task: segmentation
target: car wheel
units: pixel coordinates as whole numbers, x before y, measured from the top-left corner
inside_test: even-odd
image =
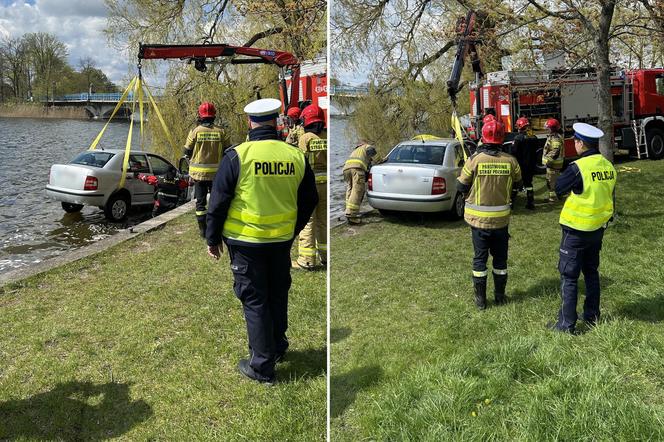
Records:
[[[121,193],[111,195],[104,208],[104,212],[107,219],[114,222],[119,222],[126,218],[129,207],[129,200],[127,196]]]
[[[73,213],[80,212],[81,210],[84,206],[80,204],[76,204],[64,202],[61,202],[62,209],[66,212],[69,213]]]
[[[647,130],[646,135],[647,144],[648,148],[648,155],[650,159],[656,160],[660,159],[664,157],[664,131],[658,128],[652,128]]]
[[[450,211],[450,216],[453,220],[457,220],[463,218],[464,213],[465,201],[461,192],[457,192],[454,200],[453,205]]]

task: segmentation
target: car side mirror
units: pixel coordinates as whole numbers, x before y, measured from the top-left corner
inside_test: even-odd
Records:
[[[179,172],[183,175],[188,175],[189,171],[189,160],[185,157],[181,157],[178,164],[178,168]]]

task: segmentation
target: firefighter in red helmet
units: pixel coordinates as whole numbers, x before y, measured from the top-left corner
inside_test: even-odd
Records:
[[[516,122],[518,133],[514,139],[511,152],[516,158],[520,166],[522,174],[524,188],[526,192],[527,201],[525,208],[532,210],[535,208],[534,201],[533,177],[535,173],[536,165],[536,152],[538,148],[538,139],[529,132],[530,122],[526,117],[520,117]],[[514,187],[512,195],[512,201],[514,201],[518,188]]]
[[[487,277],[488,273],[487,262],[490,253],[493,258],[493,274],[495,302],[500,305],[506,302],[507,265],[509,236],[508,229],[511,208],[510,203],[512,182],[519,186],[522,178],[519,164],[514,157],[501,151],[502,144],[504,140],[504,125],[496,120],[486,122],[482,129],[482,144],[464,165],[458,178],[457,189],[465,195],[464,219],[470,225],[474,250],[474,256],[472,270],[476,306],[481,310],[486,309]]]
[[[203,102],[198,109],[198,125],[189,132],[184,147],[185,155],[189,160],[189,174],[194,181],[194,193],[196,201],[196,216],[201,237],[205,237],[207,208],[207,197],[210,192],[213,180],[218,168],[224,149],[230,146],[230,139],[223,129],[215,125],[216,111],[215,106],[209,102]]]
[[[319,263],[324,266],[327,264],[327,137],[324,111],[318,106],[312,104],[303,109],[300,116],[303,122],[304,134],[299,137],[298,146],[305,154],[309,163],[315,174],[316,185],[319,197],[319,201],[309,222],[299,235],[298,259],[293,263],[293,267],[311,270]]]
[[[555,189],[556,181],[563,167],[564,159],[563,139],[559,129],[561,129],[559,121],[554,118],[550,118],[545,122],[545,127],[549,132],[543,151],[542,158],[542,163],[546,168],[546,175],[547,185],[549,192],[549,202],[555,202],[557,199]]]
[[[300,108],[295,106],[288,109],[287,113],[289,130],[285,141],[290,144],[297,147],[299,139],[304,133],[304,129],[301,123],[300,117],[301,113]]]

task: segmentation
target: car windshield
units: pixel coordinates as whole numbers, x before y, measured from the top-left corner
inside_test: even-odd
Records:
[[[403,144],[396,147],[389,155],[386,162],[390,163],[402,163],[423,164],[442,165],[445,151],[446,145],[412,144]]]
[[[80,154],[73,160],[72,160],[71,164],[76,164],[96,167],[103,168],[106,164],[114,155],[113,153],[92,151],[87,151]]]

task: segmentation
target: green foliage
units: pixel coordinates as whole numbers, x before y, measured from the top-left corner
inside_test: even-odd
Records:
[[[139,42],[164,43],[224,43],[241,46],[245,45],[293,52],[302,61],[310,59],[323,53],[326,46],[326,2],[322,0],[307,0],[303,1],[285,0],[258,2],[240,0],[211,4],[207,1],[159,2],[140,0],[105,0],[111,12],[106,32],[111,39],[118,42],[128,41],[134,56]],[[156,71],[157,64],[169,63],[166,88],[157,94],[162,96],[158,104],[173,135],[175,147],[169,146],[157,118],[150,118],[149,124],[153,142],[153,149],[173,159],[179,157],[188,131],[196,126],[196,111],[201,101],[211,101],[217,107],[217,123],[229,130],[233,144],[244,141],[247,131],[247,120],[242,108],[256,97],[256,91],[264,98],[279,97],[278,81],[279,71],[275,66],[245,65],[231,65],[227,58],[210,65],[205,73],[197,72],[192,65],[176,61],[155,61],[147,60],[143,63],[149,85],[149,74]]]
[[[193,213],[188,213],[159,230],[139,237],[94,256],[0,289],[0,308],[3,313],[3,332],[0,337],[0,440],[97,440],[116,437],[128,440],[262,440],[325,441],[326,423],[326,296],[324,272],[294,272],[289,304],[289,336],[291,345],[286,360],[277,366],[278,384],[271,388],[244,379],[237,371],[237,361],[247,355],[246,328],[240,302],[235,298],[227,251],[218,263],[210,259],[200,238]]]
[[[639,173],[618,172],[616,223],[605,232],[600,269],[602,284],[602,320],[594,330],[580,325],[581,336],[568,336],[547,330],[544,324],[555,319],[560,305],[560,283],[557,265],[561,233],[558,218],[562,204],[546,204],[547,192],[543,177],[535,177],[536,211],[526,211],[524,197],[518,196],[510,226],[508,304],[479,312],[474,306],[470,273],[473,253],[469,228],[463,221],[452,222],[435,216],[407,215],[390,217],[358,227],[341,226],[330,233],[334,251],[331,272],[331,432],[333,440],[472,440],[548,441],[561,440],[663,440],[664,367],[661,362],[664,351],[664,308],[660,298],[664,250],[654,245],[662,243],[661,212],[664,184],[660,162],[646,160],[626,164],[640,169]],[[581,277],[579,310],[583,302],[584,285]],[[362,265],[358,265],[358,251],[362,251]]]

